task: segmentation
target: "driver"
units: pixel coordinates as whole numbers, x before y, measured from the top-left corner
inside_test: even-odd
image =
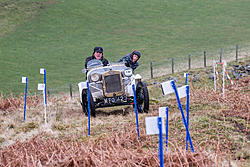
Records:
[[[139,66],[139,63],[137,62],[140,58],[141,57],[141,53],[138,51],[134,50],[133,52],[128,54],[121,58],[118,62],[124,62],[126,66],[132,68],[134,72],[134,70]]]
[[[103,65],[103,66],[107,66],[109,63],[109,61],[103,57],[103,48],[101,47],[95,47],[92,56],[86,58],[85,63],[85,69],[87,69],[87,63],[91,60],[96,59],[102,61]]]

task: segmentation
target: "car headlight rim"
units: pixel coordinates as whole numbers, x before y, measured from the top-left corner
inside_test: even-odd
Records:
[[[90,81],[96,82],[100,79],[100,75],[97,73],[93,73],[95,74],[92,74],[90,78],[92,80]]]
[[[127,69],[124,71],[124,75],[127,77],[131,77],[133,73],[132,69]]]

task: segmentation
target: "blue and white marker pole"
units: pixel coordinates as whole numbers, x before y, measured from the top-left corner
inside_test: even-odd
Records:
[[[185,126],[188,139],[191,147],[191,151],[194,152],[194,150],[192,142],[190,135],[189,130],[186,119],[185,118],[185,117],[182,106],[180,100],[176,86],[174,81],[171,81],[172,86],[176,95],[177,100],[179,109],[181,110],[182,118]]]
[[[187,84],[186,89],[186,95],[187,93],[186,102],[186,106],[187,120],[187,126],[189,129],[189,87]],[[188,135],[186,132],[186,150],[188,150]]]
[[[89,82],[87,82],[87,91],[88,105],[88,136],[90,136],[90,97],[89,86]]]
[[[179,109],[180,109],[182,116],[183,122],[185,126],[186,130],[187,140],[189,141],[191,148],[192,152],[194,152],[193,146],[191,138],[189,131],[189,126],[188,128],[189,122],[189,86],[187,85],[181,87],[177,89],[174,81],[172,80],[170,81],[169,81],[161,83],[161,87],[162,89],[163,95],[172,94],[170,93],[175,93],[176,95],[177,100]],[[182,106],[180,100],[180,98],[184,98],[182,97],[187,97],[187,103],[186,107],[187,113],[187,119],[186,121],[185,117]]]
[[[187,83],[188,73],[184,73],[185,81],[185,85],[187,85]]]
[[[26,110],[26,106],[27,92],[27,79],[28,81],[27,77],[22,77],[22,83],[25,83],[25,98],[24,111],[24,117],[23,122],[25,122],[25,116]]]
[[[136,97],[135,86],[133,83],[132,87],[134,96],[134,104],[135,108],[136,122],[137,128],[138,140],[140,140],[139,129],[138,116],[137,108]]]
[[[47,124],[47,116],[46,109],[45,96],[45,84],[38,84],[38,90],[39,90],[43,91],[44,105],[44,114],[45,124]]]
[[[164,166],[163,151],[163,142],[162,127],[162,117],[158,117],[158,121],[159,135],[159,155],[160,163],[160,167],[163,167]]]
[[[163,134],[166,132],[164,128],[166,128],[164,123],[162,123],[164,119],[165,115],[165,113],[164,113],[164,117],[162,117],[163,115],[158,117],[157,116],[153,117],[147,117],[145,118],[146,128],[146,134],[148,135],[152,135],[159,134],[159,155],[160,163],[160,167],[162,167],[164,166],[163,151]],[[159,112],[159,114],[160,116],[163,112]],[[162,107],[160,108],[164,108],[166,107]]]
[[[167,152],[168,140],[168,107],[159,107],[159,117],[165,118],[166,116],[166,150]]]
[[[168,142],[168,107],[166,107],[166,150],[167,152]]]
[[[44,68],[40,68],[40,74],[44,75],[44,82],[45,88],[44,86],[45,98],[45,104],[47,107],[47,96],[46,91],[47,93],[46,88],[46,70]]]

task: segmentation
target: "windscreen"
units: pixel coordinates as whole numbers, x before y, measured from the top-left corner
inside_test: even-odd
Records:
[[[87,63],[87,69],[95,67],[99,67],[104,65],[103,64],[102,61],[95,59],[91,60]]]

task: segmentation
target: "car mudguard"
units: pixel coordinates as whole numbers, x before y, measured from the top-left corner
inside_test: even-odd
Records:
[[[78,85],[80,97],[81,103],[82,101],[82,96],[81,98],[82,94],[82,90],[84,89],[87,89],[87,82],[81,82],[79,83],[78,84]]]

